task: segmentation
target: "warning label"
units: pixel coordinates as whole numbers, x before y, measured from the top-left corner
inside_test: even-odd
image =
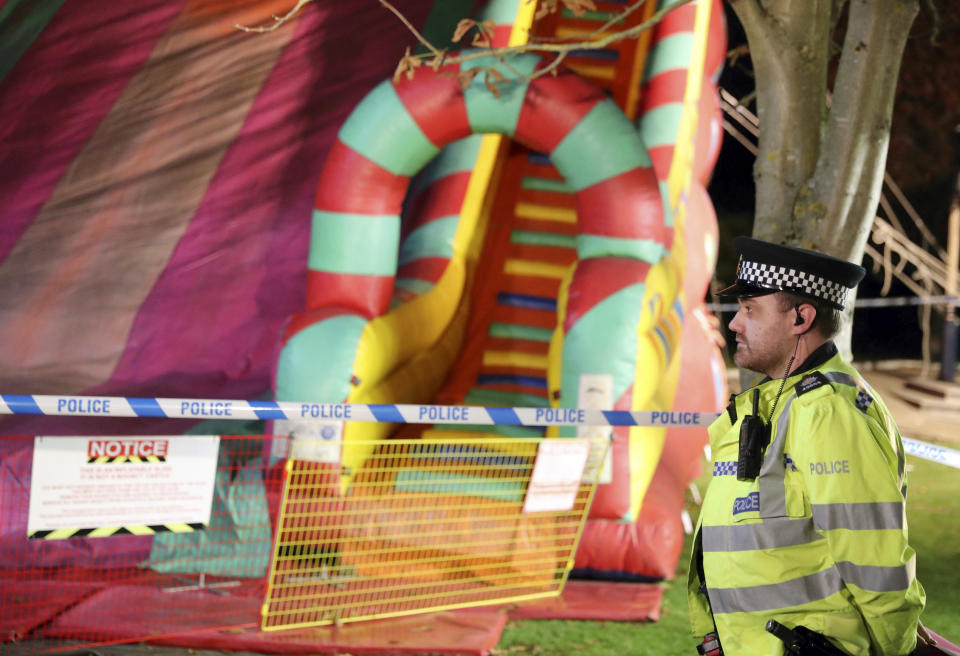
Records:
[[[216,471],[219,436],[165,436],[140,438],[72,437],[35,437],[28,525],[28,534],[64,529],[179,524],[209,524]]]
[[[92,439],[88,441],[88,462],[103,458],[115,459],[122,458],[134,458],[138,459],[155,458],[165,458],[169,447],[169,438],[152,438],[150,439]]]
[[[523,513],[546,512],[565,512],[571,510],[574,506],[591,448],[591,440],[560,438],[558,439],[546,439],[540,442],[536,459],[525,499]]]

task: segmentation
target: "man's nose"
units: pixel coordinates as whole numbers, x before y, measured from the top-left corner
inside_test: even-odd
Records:
[[[740,312],[738,311],[731,320],[728,324],[728,328],[733,332],[737,333],[738,331],[740,315]]]

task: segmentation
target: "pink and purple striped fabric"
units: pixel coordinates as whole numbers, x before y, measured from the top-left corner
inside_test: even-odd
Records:
[[[277,31],[261,34],[240,33],[231,24],[263,24],[289,8],[286,0],[190,0],[120,3],[80,0],[46,3],[9,0],[0,4],[0,36],[0,80],[0,390],[11,393],[76,393],[173,394],[255,398],[266,393],[286,319],[303,306],[310,220],[320,168],[342,122],[367,91],[391,72],[410,37],[397,19],[374,3],[315,3]],[[62,433],[55,421],[13,418],[0,421],[1,434]],[[71,432],[114,430],[125,433],[158,430],[158,426],[116,420],[103,425],[69,423]],[[422,23],[430,4],[408,0],[396,3],[415,25]]]

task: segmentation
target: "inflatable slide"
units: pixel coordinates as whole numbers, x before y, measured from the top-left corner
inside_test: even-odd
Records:
[[[676,8],[640,39],[618,41],[604,49],[573,51],[556,74],[535,75],[551,61],[529,52],[502,60],[484,55],[382,81],[351,111],[331,147],[316,192],[308,256],[306,307],[286,325],[274,378],[277,400],[371,403],[433,403],[517,407],[719,411],[726,399],[722,359],[712,340],[703,300],[716,255],[716,221],[705,189],[720,143],[715,77],[726,51],[721,7],[705,0]],[[682,544],[681,512],[684,490],[699,471],[705,432],[655,427],[619,427],[608,431],[611,444],[576,561],[574,575],[634,580],[670,577]],[[576,40],[609,29],[621,3],[598,3],[598,10],[579,17],[565,10],[532,25],[532,4],[495,0],[474,17],[495,22],[493,45],[520,45],[530,36]],[[276,422],[273,432],[301,440],[361,441],[416,436],[455,440],[464,430],[428,416],[429,425]],[[344,493],[368,454],[351,448],[350,457],[318,452],[317,460],[339,463]],[[502,426],[477,428],[492,435],[568,437],[578,430]],[[626,26],[638,24],[669,3],[630,13]]]

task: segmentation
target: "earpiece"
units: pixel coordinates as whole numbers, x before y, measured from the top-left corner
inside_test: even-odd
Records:
[[[794,326],[799,326],[803,324],[804,320],[800,313],[799,306],[795,306],[796,317]]]

